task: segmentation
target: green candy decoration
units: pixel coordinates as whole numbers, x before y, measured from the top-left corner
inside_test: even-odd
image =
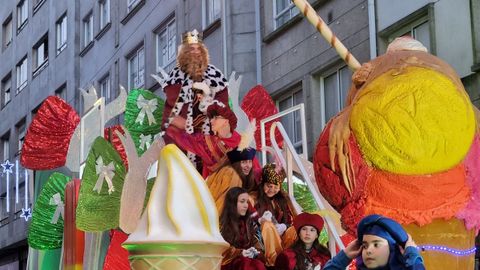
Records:
[[[307,185],[303,184],[295,183],[293,184],[294,192],[294,196],[298,204],[302,207],[304,212],[313,213],[319,210],[319,209]],[[319,236],[319,242],[325,246],[328,242],[328,233],[325,227],[321,232]],[[283,182],[283,189],[286,190],[287,188],[287,184]]]
[[[141,89],[133,89],[128,94],[125,113],[125,126],[131,135],[136,147],[137,152],[140,156],[148,149],[146,142],[147,140],[149,144],[153,143],[154,136],[161,132],[160,131],[164,106],[164,101],[150,91]]]
[[[64,202],[64,193],[66,184],[70,181],[70,178],[60,173],[56,172],[51,175],[41,191],[38,198],[35,203],[34,209],[32,215],[32,222],[29,228],[28,235],[28,242],[30,247],[40,250],[49,250],[61,248],[62,244],[63,236],[64,221],[61,213]]]
[[[98,232],[116,228],[119,226],[119,221],[120,199],[126,172],[121,158],[111,144],[101,137],[97,137],[94,142],[87,158],[80,188],[76,217],[77,228],[84,231],[91,232]],[[108,180],[111,180],[112,186],[109,185]]]
[[[302,207],[304,212],[307,212],[312,213],[319,210],[313,197],[313,196],[309,190],[307,185],[303,184],[295,183],[293,184],[294,192],[294,196],[298,204]],[[283,190],[287,190],[287,183],[283,183]]]

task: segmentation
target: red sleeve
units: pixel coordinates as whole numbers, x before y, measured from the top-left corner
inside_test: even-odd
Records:
[[[262,168],[258,159],[256,158],[258,157],[254,157],[253,162],[253,169],[255,181],[257,186],[262,182]]]
[[[276,259],[275,264],[275,269],[278,270],[293,270],[295,266],[296,262],[295,253],[290,249],[286,249],[286,250],[279,254]]]
[[[165,102],[162,120],[162,124],[161,129],[165,131],[165,127],[164,124],[167,122],[173,108],[174,107],[180,92],[181,88],[181,84],[172,84],[174,85],[169,85],[163,89],[166,96],[166,100]]]
[[[186,151],[189,151],[198,155],[203,159],[208,158],[210,154],[208,149],[206,148],[205,137],[203,134],[189,134],[171,125],[166,132],[168,136],[172,138],[177,146]]]
[[[226,105],[230,104],[228,102],[229,95],[228,97],[228,89],[226,86],[225,88],[219,91],[215,94],[214,99],[219,101]]]

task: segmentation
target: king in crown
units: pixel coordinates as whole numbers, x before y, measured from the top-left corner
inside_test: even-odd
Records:
[[[174,119],[181,119],[181,126],[187,134],[202,133],[206,135],[211,134],[210,120],[207,116],[206,111],[208,104],[216,103],[228,106],[228,96],[227,81],[222,72],[217,68],[209,63],[209,58],[208,51],[202,40],[202,34],[195,29],[188,32],[183,35],[182,44],[178,47],[177,63],[176,67],[169,73],[169,77],[163,89],[166,96],[166,101],[163,114],[162,127],[162,131],[166,129]],[[201,170],[201,165],[198,158],[192,153],[187,153],[188,157],[197,165],[197,169]],[[172,143],[174,139],[164,136],[166,143]]]

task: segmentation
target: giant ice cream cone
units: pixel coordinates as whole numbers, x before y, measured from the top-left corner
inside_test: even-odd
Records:
[[[210,193],[203,179],[183,153],[174,145],[167,145],[162,149],[159,162],[158,175],[147,206],[136,229],[123,245],[129,252],[129,258],[132,269],[139,270],[149,269],[153,270],[168,269],[203,269],[207,270],[220,269],[222,253],[229,245],[222,237],[219,231],[218,214]]]

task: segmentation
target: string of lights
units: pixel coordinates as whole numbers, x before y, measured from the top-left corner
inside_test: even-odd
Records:
[[[476,249],[476,247],[471,248],[466,250],[461,250],[448,247],[444,246],[434,245],[420,245],[419,244],[418,249],[422,251],[436,251],[448,253],[458,256],[468,256],[475,253]]]

